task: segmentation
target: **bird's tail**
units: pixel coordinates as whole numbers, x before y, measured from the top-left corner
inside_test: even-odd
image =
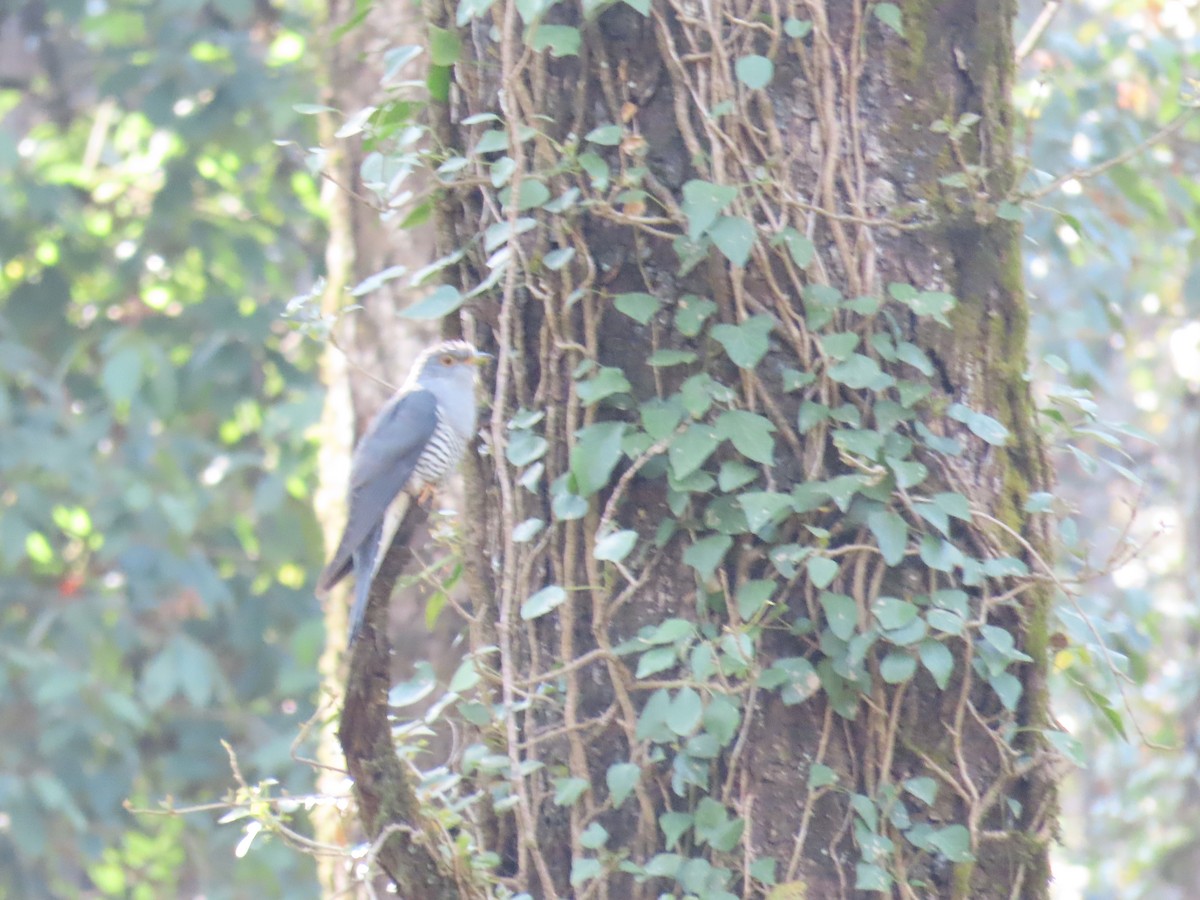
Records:
[[[361,547],[353,555],[352,559],[355,581],[355,598],[350,612],[348,634],[348,646],[352,646],[357,638],[365,618],[372,583],[380,550],[381,526],[376,526]]]

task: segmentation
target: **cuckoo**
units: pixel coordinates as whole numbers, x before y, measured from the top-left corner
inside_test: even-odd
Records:
[[[489,357],[464,341],[451,339],[427,349],[416,360],[404,384],[378,414],[355,449],[351,465],[347,522],[337,550],[318,580],[318,590],[324,593],[353,571],[355,582],[355,598],[349,622],[349,643],[353,644],[364,620],[371,582],[410,498],[426,503],[443,479],[455,470],[476,428],[475,374],[479,365]]]

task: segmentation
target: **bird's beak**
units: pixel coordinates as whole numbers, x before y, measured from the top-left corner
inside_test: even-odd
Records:
[[[485,365],[494,358],[492,354],[481,351],[477,351],[472,361],[477,367],[481,367]]]

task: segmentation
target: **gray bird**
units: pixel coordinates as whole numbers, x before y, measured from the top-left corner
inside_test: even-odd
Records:
[[[318,591],[328,591],[352,571],[355,578],[355,599],[350,616],[349,643],[356,639],[365,615],[370,587],[381,553],[385,551],[410,497],[426,503],[443,479],[455,470],[476,428],[475,374],[479,365],[489,357],[464,341],[451,339],[427,349],[416,360],[404,384],[378,414],[354,451],[351,467],[347,524],[336,552],[318,580]]]

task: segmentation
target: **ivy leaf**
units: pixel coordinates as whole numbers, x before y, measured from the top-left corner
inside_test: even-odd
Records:
[[[765,526],[782,519],[785,513],[792,510],[792,500],[789,494],[761,491],[763,492],[748,492],[740,495],[737,499],[745,514],[747,523],[751,531],[757,533]]]
[[[761,89],[771,82],[774,72],[774,63],[766,57],[759,55],[750,55],[738,59],[735,65],[735,72],[739,80],[748,87],[753,90]]]
[[[881,390],[894,384],[894,378],[883,371],[876,360],[865,355],[854,353],[850,358],[831,367],[828,372],[831,379],[852,389],[859,390],[867,389]]]
[[[947,687],[954,670],[954,658],[950,650],[941,642],[931,639],[927,639],[922,641],[918,647],[919,656],[923,665],[934,679],[939,689],[944,691]],[[944,616],[953,616],[953,613],[940,611]],[[930,611],[931,618],[934,613],[939,611]]]
[[[523,620],[530,620],[545,615],[564,602],[567,593],[561,586],[551,585],[540,590],[527,599],[520,608],[520,615]]]
[[[827,587],[837,575],[839,570],[839,564],[831,558],[819,556],[814,556],[807,559],[806,568],[809,579],[813,585],[819,589]]]
[[[694,362],[698,358],[696,353],[692,351],[665,348],[654,352],[646,361],[649,366],[657,368],[665,368]]]
[[[917,661],[910,654],[900,651],[892,651],[886,655],[880,663],[880,675],[887,684],[898,684],[908,681],[915,673],[917,666]]]
[[[679,300],[674,319],[676,329],[685,337],[694,337],[699,334],[706,319],[710,317],[718,308],[714,301],[698,297],[694,295],[686,295]]]
[[[612,367],[602,367],[594,377],[577,385],[577,391],[579,398],[585,406],[594,404],[605,398],[616,394],[627,393],[631,391],[632,387],[622,370]]]
[[[948,859],[953,862],[968,862],[975,858],[970,851],[970,834],[966,826],[955,824],[937,830],[928,836],[927,841],[937,850]]]
[[[650,294],[642,292],[632,292],[616,295],[613,299],[614,305],[622,313],[642,325],[647,325],[662,305],[659,299]]]
[[[868,515],[868,526],[875,536],[884,560],[889,566],[897,565],[903,560],[908,538],[908,525],[900,515],[890,510],[878,510]]]
[[[875,16],[884,24],[890,28],[901,37],[905,36],[900,8],[895,4],[888,2],[876,4],[873,10]]]
[[[548,48],[554,58],[578,55],[581,44],[581,36],[578,28],[560,25],[550,25],[539,23],[534,27],[530,40],[530,44],[533,50],[539,52]]]
[[[922,801],[928,806],[932,806],[935,802],[938,790],[938,784],[933,778],[925,776],[909,778],[904,783],[905,790]]]
[[[784,24],[784,31],[790,37],[796,39],[801,39],[807,36],[811,31],[813,26],[811,20],[801,20],[794,18],[788,18]]]
[[[733,542],[732,536],[720,534],[714,534],[696,541],[684,551],[683,562],[696,570],[702,581],[707,581],[712,578],[718,565],[720,565]]]
[[[584,792],[590,788],[590,783],[587,779],[575,777],[554,779],[555,793],[552,801],[559,806],[572,806]]]
[[[609,534],[597,541],[592,554],[597,560],[619,562],[628,555],[636,544],[638,533],[633,530],[621,530]]]
[[[914,620],[919,614],[919,608],[913,603],[892,597],[880,597],[872,606],[872,612],[883,629],[892,630],[904,627]]]
[[[1015,676],[1007,672],[999,672],[990,676],[988,680],[990,685],[997,694],[1005,708],[1011,712],[1015,712],[1023,691],[1021,681]]]
[[[721,344],[727,355],[735,364],[744,369],[753,369],[767,352],[769,348],[769,336],[774,326],[774,321],[769,315],[755,315],[739,325],[723,323],[712,328],[712,337]]]
[[[885,461],[894,474],[898,487],[905,490],[916,486],[922,483],[928,475],[928,467],[917,461],[903,461],[890,456],[885,456]]]
[[[543,259],[543,265],[548,269],[552,271],[557,271],[561,269],[574,257],[575,253],[574,248],[569,247],[565,248],[560,248],[546,253]]]
[[[860,336],[854,332],[838,332],[824,335],[820,337],[821,348],[825,354],[837,360],[845,360],[850,356],[859,344]]]
[[[440,318],[458,309],[463,304],[465,299],[457,288],[451,285],[440,285],[431,294],[411,305],[398,313],[401,318],[417,320],[426,320]]]
[[[677,395],[666,399],[653,398],[641,405],[639,412],[643,428],[655,442],[663,440],[671,435],[682,419],[684,411]]]
[[[998,446],[1002,446],[1009,440],[1009,431],[1002,423],[990,416],[973,410],[961,403],[956,403],[951,405],[947,411],[949,417],[965,424],[974,434],[990,444]]]
[[[431,25],[429,29],[429,38],[430,58],[433,64],[439,66],[449,66],[454,64],[458,61],[461,50],[461,40],[456,33]]]
[[[622,422],[604,422],[587,426],[578,432],[578,442],[571,452],[570,469],[575,481],[576,488],[581,496],[586,497],[596,492],[606,485],[621,456],[621,443],[626,427]]]
[[[688,220],[688,237],[692,240],[696,240],[705,233],[716,221],[718,217],[737,197],[737,188],[729,185],[720,185],[698,180],[691,180],[684,184],[682,189],[683,199],[680,208]]]
[[[820,601],[824,610],[829,627],[835,636],[844,641],[849,640],[855,633],[858,624],[857,620],[858,612],[856,603],[853,598],[846,595],[823,591],[820,596]]]
[[[615,146],[620,143],[622,131],[621,126],[616,124],[611,124],[598,127],[589,132],[584,138],[588,141],[603,146]]]
[[[771,435],[776,429],[772,422],[765,417],[745,410],[728,410],[719,416],[715,424],[715,430],[718,437],[730,440],[739,453],[748,458],[765,465],[774,465],[774,440]]]
[[[667,727],[678,736],[685,737],[693,733],[700,725],[702,718],[704,705],[700,694],[694,689],[690,687],[685,687],[678,692],[672,701],[665,720]]]
[[[755,480],[759,471],[737,460],[725,460],[721,464],[718,476],[718,487],[723,492],[731,492]]]
[[[634,763],[618,763],[609,767],[606,773],[606,782],[614,808],[619,808],[625,800],[629,796],[640,780],[640,768]]]
[[[694,424],[673,440],[668,450],[668,456],[674,477],[678,480],[682,480],[699,469],[719,445],[720,439],[712,426],[705,424]]]
[[[807,268],[815,256],[815,249],[812,241],[793,228],[788,227],[781,232],[770,242],[774,246],[781,242],[785,244],[794,263],[802,269]]]
[[[747,620],[751,618],[768,603],[776,587],[776,583],[769,579],[755,579],[743,583],[737,593],[737,608],[742,619]]]
[[[748,261],[755,239],[755,230],[749,221],[741,217],[722,216],[712,228],[710,234],[712,241],[726,258],[735,266],[744,267]]]

